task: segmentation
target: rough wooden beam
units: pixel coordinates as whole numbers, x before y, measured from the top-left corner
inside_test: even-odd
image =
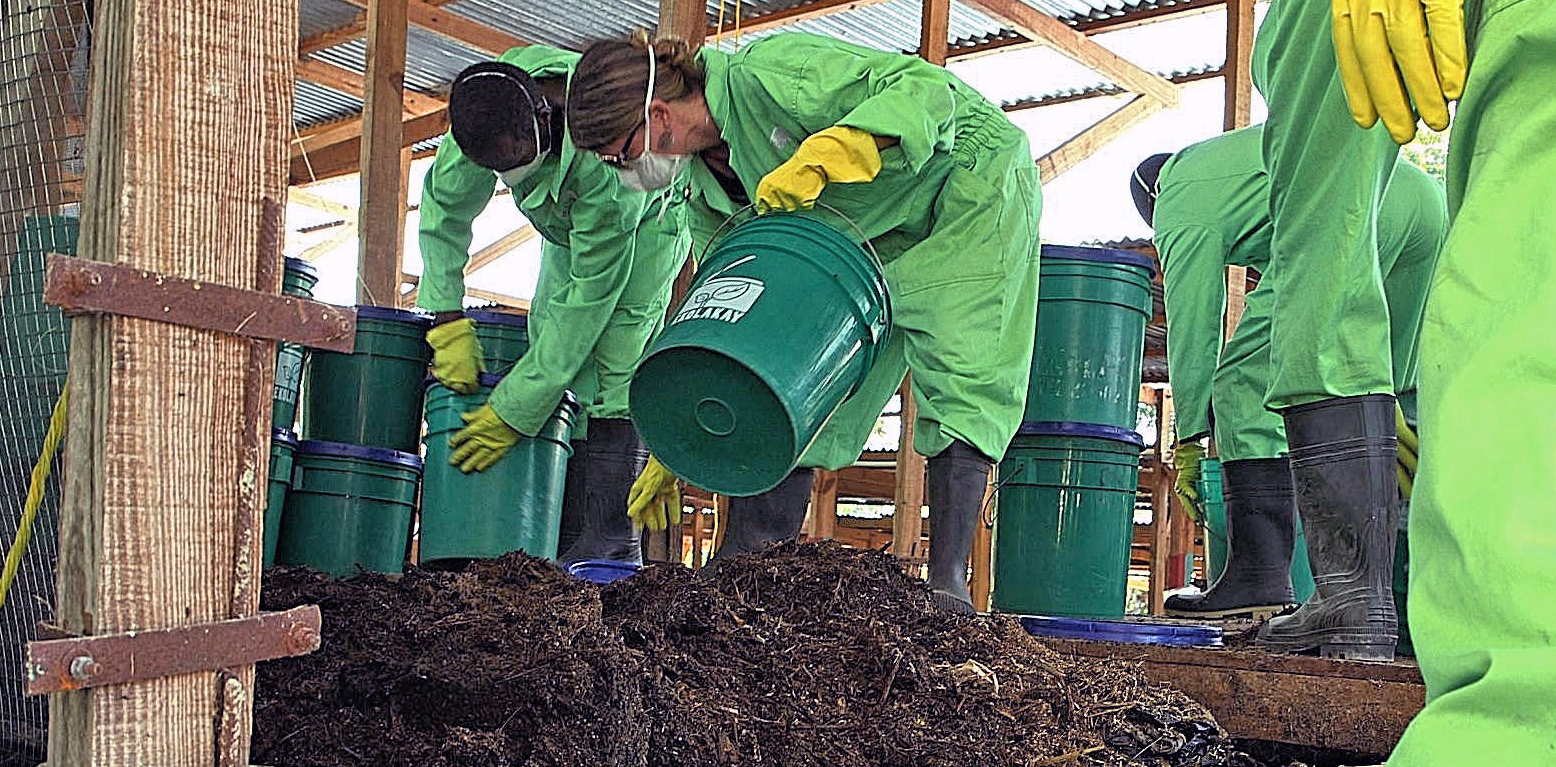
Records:
[[[1088,36],[1131,28],[1169,18],[1180,18],[1203,13],[1222,7],[1227,0],[1187,0],[1173,5],[1165,5],[1154,8],[1123,13],[1105,18],[1080,21],[1070,27]],[[972,58],[1006,50],[1015,50],[1043,43],[1013,31],[1007,34],[979,43],[959,46],[950,54],[952,59]]]
[[[1138,96],[1037,160],[1042,181],[1046,183],[1065,172],[1093,154],[1099,149],[1162,108],[1163,104],[1145,96]]]
[[[321,241],[299,254],[298,258],[302,260],[312,262],[325,255],[355,238],[358,234],[354,214],[349,225],[341,227]]]
[[[465,271],[467,275],[472,274],[486,267],[531,240],[539,234],[532,225],[527,224],[504,236],[473,254],[467,263]]]
[[[743,33],[758,32],[782,27],[840,12],[849,11],[881,3],[886,0],[816,0],[778,11],[740,20],[739,31]],[[733,18],[727,18],[722,32],[731,34],[735,29]],[[721,31],[715,23],[707,28],[706,35],[710,37],[718,35]]]
[[[1148,96],[1166,106],[1176,106],[1179,100],[1178,88],[1165,79],[1126,60],[1057,19],[1020,0],[971,0],[972,4],[1010,25],[1029,38],[1041,41],[1068,57],[1107,77],[1128,90]]]
[[[72,321],[70,396],[60,533],[57,620],[63,630],[90,635],[182,627],[257,614],[274,345],[171,324],[110,316],[84,316]],[[247,289],[278,292],[284,193],[285,140],[290,120],[297,0],[182,0],[98,0],[93,31],[91,109],[85,184],[95,192],[83,200],[80,254],[86,258]],[[51,696],[49,762],[56,767],[144,764],[171,767],[248,764],[253,668],[249,666]]]
[[[986,523],[992,505],[995,501],[995,472],[991,472],[990,483],[985,492],[982,510],[976,523],[971,558],[970,592],[974,608],[981,612],[987,612],[990,608],[990,600],[992,588],[992,526]]]
[[[297,77],[365,101],[366,82],[363,75],[352,70],[312,58],[304,58],[297,61],[295,67]],[[405,113],[409,116],[427,114],[446,107],[447,100],[405,89],[402,94],[402,101]]]
[[[1116,96],[1127,92],[1116,87],[1099,87],[1043,98],[1031,98],[1002,104],[1001,108],[1008,113],[1104,97]],[[1205,71],[1172,75],[1167,78],[1170,82],[1179,85],[1222,77],[1224,71],[1220,68],[1214,68]]]
[[[834,538],[837,525],[838,481],[838,472],[816,468],[810,504],[809,532],[811,540],[828,540]]]
[[[447,1],[436,3],[425,0],[408,0],[407,5],[407,20],[410,24],[476,50],[496,56],[512,48],[527,46],[528,42],[507,33],[439,7]],[[343,0],[360,8],[368,8],[368,0]]]
[[[355,219],[357,211],[355,207],[333,201],[299,188],[289,188],[287,198],[289,202],[347,219]]]
[[[305,151],[298,151],[294,140],[291,163],[291,183],[295,185],[306,184],[351,173],[357,172],[360,159],[360,120],[354,120],[353,129],[345,139],[330,143],[320,143],[317,148],[310,148]],[[447,111],[441,110],[430,114],[408,119],[404,123],[401,139],[403,146],[409,146],[444,134],[448,130]]]
[[[911,372],[900,386],[900,439],[896,457],[892,552],[899,557],[917,557],[922,531],[922,509],[925,501],[926,459],[913,449],[914,423],[916,416],[916,401],[912,395]]]
[[[923,0],[921,18],[921,36],[919,50],[919,56],[932,63],[943,66],[947,61],[948,49],[950,0]]]
[[[660,0],[658,14],[657,31],[660,36],[674,37],[685,40],[694,50],[702,44],[709,31],[707,3],[703,0]]]
[[[1170,397],[1164,390],[1155,390],[1155,410],[1158,433],[1157,445],[1152,451],[1152,483],[1151,560],[1149,584],[1150,615],[1165,615],[1164,603],[1167,579],[1167,552],[1171,544],[1167,520],[1170,513],[1171,477],[1166,468],[1165,458],[1173,439],[1170,417],[1172,413],[1168,405]]]
[[[1225,98],[1224,129],[1229,131],[1248,126],[1251,119],[1251,104],[1253,88],[1251,77],[1251,54],[1255,34],[1254,13],[1254,0],[1225,0],[1227,13]]]
[[[352,21],[339,27],[322,32],[300,41],[298,47],[298,57],[305,57],[322,50],[363,37],[367,32],[367,17],[365,12],[356,15]],[[442,6],[454,0],[425,0],[431,6]],[[345,0],[360,8],[366,8],[365,2],[355,2]]]
[[[372,0],[368,12],[369,37],[364,112],[359,158],[361,199],[359,221],[358,304],[395,307],[399,293],[399,276],[402,272],[406,191],[405,166],[402,162],[403,137],[402,108],[400,102],[404,76],[407,39],[407,0]]]

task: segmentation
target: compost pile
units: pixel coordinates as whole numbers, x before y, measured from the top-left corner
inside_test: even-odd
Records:
[[[1236,750],[1205,709],[1181,693],[1147,681],[1132,665],[1057,654],[1030,636],[1010,617],[963,618],[937,612],[924,585],[906,576],[887,553],[849,551],[834,545],[785,544],[727,564],[713,577],[698,577],[682,567],[657,567],[603,588],[574,579],[545,561],[518,554],[471,565],[462,573],[411,572],[396,581],[370,574],[339,582],[302,569],[267,572],[264,607],[275,610],[316,602],[324,612],[324,647],[313,655],[260,664],[253,763],[286,767],[390,765],[485,767],[503,765],[823,765],[830,767],[869,765],[1146,765],[1150,767],[1259,766]]]

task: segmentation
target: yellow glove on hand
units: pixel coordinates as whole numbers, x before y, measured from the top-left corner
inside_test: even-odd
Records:
[[[1396,143],[1407,144],[1416,133],[1416,111],[1432,129],[1443,130],[1449,125],[1448,102],[1461,97],[1467,73],[1466,39],[1463,24],[1462,0],[1331,0],[1334,44],[1340,76],[1354,120],[1365,129],[1375,124],[1380,116]]]
[[[463,473],[483,471],[496,463],[523,436],[499,417],[489,404],[483,404],[480,408],[462,414],[462,419],[467,425],[449,439],[450,447],[455,448],[450,458],[450,464],[458,466]]]
[[[1198,484],[1201,478],[1201,463],[1204,457],[1205,449],[1197,443],[1181,443],[1175,447],[1173,460],[1177,470],[1174,486],[1174,490],[1190,519],[1200,525],[1204,517],[1201,495]]]
[[[1418,461],[1419,442],[1416,433],[1409,425],[1402,409],[1396,403],[1397,457],[1397,475],[1399,488],[1404,498],[1410,499]]]
[[[469,318],[462,318],[429,328],[426,334],[426,341],[433,351],[431,371],[435,379],[448,388],[460,394],[471,394],[477,391],[479,374],[484,371],[483,352],[475,332],[475,322]]]
[[[681,490],[678,478],[651,455],[646,466],[630,488],[627,515],[651,531],[663,531],[670,523],[679,525],[681,509]]]
[[[756,206],[759,214],[775,210],[791,211],[812,208],[828,182],[855,183],[872,181],[881,169],[880,154],[873,135],[853,127],[835,126],[812,135],[800,144],[791,158],[763,177],[758,184]]]

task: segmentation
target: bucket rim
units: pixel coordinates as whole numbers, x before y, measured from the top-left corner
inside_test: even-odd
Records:
[[[422,311],[365,305],[354,306],[358,319],[367,318],[365,319],[403,322],[408,324],[427,325],[431,323],[432,316]]]
[[[582,406],[575,393],[571,389],[563,391],[558,403],[558,409],[566,408],[576,415],[581,414]],[[505,378],[506,374],[483,372],[478,375],[477,382],[479,387],[486,388],[494,388]],[[429,391],[435,386],[445,386],[433,376],[429,375],[423,379],[423,388]]]
[[[300,443],[297,435],[292,429],[281,427],[273,427],[271,435],[272,441],[281,443],[290,447],[296,449]]]
[[[1187,624],[1171,625],[1119,620],[1076,618],[1036,615],[1022,615],[1019,620],[1024,629],[1036,636],[1082,638],[1127,643],[1184,646],[1221,646],[1224,634],[1222,628],[1201,624]]]
[[[311,278],[317,281],[319,274],[317,267],[305,260],[293,257],[285,257],[283,267],[285,271]]]
[[[571,563],[566,568],[569,574],[587,581],[599,584],[607,583],[632,576],[641,570],[641,566],[633,564],[601,559],[587,559]]]
[[[527,328],[529,315],[498,311],[488,308],[486,309],[469,309],[464,311],[465,317],[473,320],[479,325],[483,324],[510,327]]]
[[[1127,443],[1143,449],[1145,445],[1143,436],[1131,429],[1094,423],[1055,421],[1028,421],[1022,423],[1017,431],[1017,436],[1048,436],[1087,437]]]
[[[299,455],[309,455],[366,460],[419,470],[423,468],[423,461],[419,455],[383,447],[319,440],[300,440],[297,451]]]
[[[1057,245],[1046,245],[1041,246],[1040,257],[1044,259],[1050,258],[1087,261],[1145,268],[1149,276],[1154,277],[1157,272],[1152,258],[1139,253],[1115,248]]]

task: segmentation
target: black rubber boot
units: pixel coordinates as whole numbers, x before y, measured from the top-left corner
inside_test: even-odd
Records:
[[[730,498],[727,525],[721,544],[704,569],[710,575],[722,564],[740,555],[758,551],[771,544],[797,538],[803,525],[810,499],[814,480],[813,469],[801,467],[795,469],[774,488],[754,496]]]
[[[928,555],[928,581],[937,607],[954,613],[972,615],[977,613],[971,602],[967,581],[967,564],[976,528],[979,523],[993,461],[975,448],[959,440],[953,440],[950,446],[927,461],[927,501],[930,512],[930,547]]]
[[[648,453],[641,444],[629,419],[590,419],[589,438],[584,442],[583,501],[579,536],[557,559],[564,566],[586,559],[606,560],[634,564],[642,564],[638,530],[626,511],[630,487],[646,464]]]
[[[1376,661],[1393,660],[1398,627],[1391,590],[1398,505],[1396,470],[1395,399],[1390,395],[1368,395],[1331,399],[1287,409],[1283,414],[1290,448],[1295,492],[1316,585],[1316,593],[1293,614],[1273,618],[1259,629],[1258,646],[1272,652],[1302,652],[1316,649],[1323,657]]]
[[[570,443],[574,452],[567,463],[558,542],[557,549],[558,554],[568,551],[581,534],[587,501],[586,490],[588,486],[587,470],[588,462],[586,457],[588,445],[585,440],[575,440]]]
[[[1295,534],[1295,504],[1290,462],[1286,457],[1227,461],[1222,464],[1226,513],[1227,559],[1223,573],[1205,593],[1192,596],[1171,596],[1165,601],[1166,612],[1169,616],[1211,619],[1250,615],[1261,619],[1270,617],[1295,603],[1290,573]]]

